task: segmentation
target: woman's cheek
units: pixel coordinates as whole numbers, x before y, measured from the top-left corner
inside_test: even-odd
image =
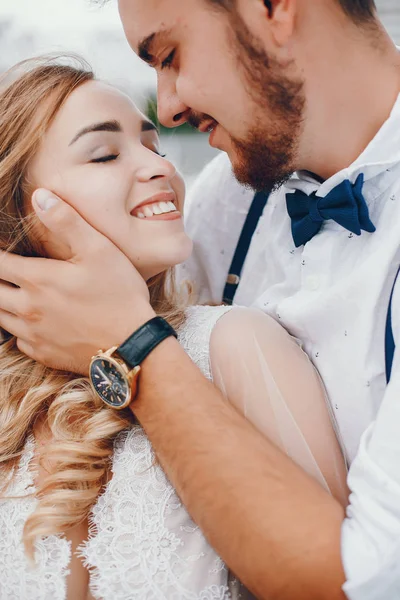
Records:
[[[172,186],[177,196],[180,209],[182,213],[184,209],[185,199],[186,187],[183,179],[178,170],[172,182]]]

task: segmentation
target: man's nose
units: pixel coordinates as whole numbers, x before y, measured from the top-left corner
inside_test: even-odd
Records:
[[[184,104],[177,94],[175,85],[171,82],[167,83],[163,77],[159,77],[158,84],[157,100],[158,108],[158,118],[161,124],[169,128],[176,127],[185,123],[190,112],[190,110],[188,106]]]

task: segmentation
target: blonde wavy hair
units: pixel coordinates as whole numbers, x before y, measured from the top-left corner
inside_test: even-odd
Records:
[[[92,391],[88,379],[76,375],[50,369],[32,360],[19,351],[14,337],[3,331],[3,341],[0,346],[0,461],[3,486],[1,494],[6,497],[28,439],[33,433],[37,424],[44,421],[50,435],[50,441],[38,450],[41,463],[45,461],[48,474],[37,492],[37,505],[24,527],[24,543],[28,555],[34,557],[35,540],[48,535],[63,533],[85,520],[109,476],[114,441],[117,435],[132,424],[134,418],[129,410],[117,412],[106,407]],[[27,215],[24,208],[33,191],[27,177],[28,167],[38,148],[41,140],[61,107],[77,87],[95,78],[88,64],[76,56],[63,57],[44,57],[20,63],[7,72],[0,82],[0,249],[28,256],[44,256],[44,251],[33,235],[35,214]],[[155,277],[148,283],[153,308],[176,328],[184,321],[184,298],[177,292],[172,269]]]

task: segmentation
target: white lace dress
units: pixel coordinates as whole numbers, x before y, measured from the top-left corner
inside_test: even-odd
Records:
[[[236,582],[189,516],[156,460],[149,441],[141,428],[136,425],[116,438],[111,479],[91,512],[88,540],[78,549],[90,573],[90,591],[96,600],[249,600],[252,596]],[[297,343],[272,319],[256,309],[216,307],[193,307],[187,311],[187,319],[179,333],[180,343],[207,378],[211,380],[211,364],[214,382],[234,406],[265,436],[272,441],[345,505],[347,501],[346,468],[341,449],[332,426],[332,416],[318,374]],[[9,494],[25,498],[0,500],[0,600],[65,600],[71,549],[69,542],[61,536],[51,536],[37,543],[37,568],[30,568],[24,554],[22,535],[24,523],[35,506],[33,478],[29,468],[34,452],[34,439],[29,439]]]
[[[115,445],[111,479],[93,509],[88,540],[81,546],[80,551],[90,572],[90,590],[95,599],[112,600],[219,600],[244,597],[246,593],[233,579],[220,559],[208,544],[198,527],[193,522],[155,459],[149,440],[138,425],[118,436]],[[23,499],[6,499],[0,501],[0,600],[66,600],[66,578],[71,555],[70,544],[61,536],[52,536],[38,542],[37,567],[31,567],[25,558],[21,535],[27,516],[35,509],[34,488],[29,466],[34,450],[34,442],[30,438],[9,495],[26,495]],[[179,337],[182,345],[207,378],[211,379],[209,355],[210,333],[218,320],[228,309],[223,307],[194,307],[188,310],[187,321],[181,329]]]

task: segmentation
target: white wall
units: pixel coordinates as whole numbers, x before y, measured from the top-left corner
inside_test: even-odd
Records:
[[[396,43],[400,45],[400,0],[377,0],[376,2],[379,14],[382,20],[388,31],[395,41]]]

